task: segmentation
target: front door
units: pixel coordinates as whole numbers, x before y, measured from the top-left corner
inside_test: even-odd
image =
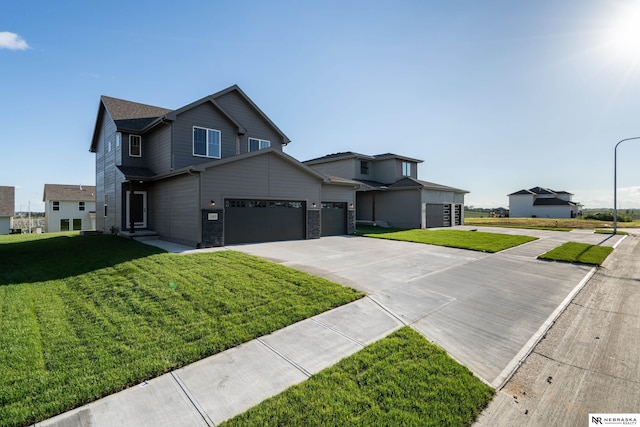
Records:
[[[130,226],[132,218],[134,223],[134,228],[147,228],[147,191],[134,191],[133,196],[132,205],[130,206],[131,201],[130,192],[127,190],[126,199],[126,225],[127,230]]]

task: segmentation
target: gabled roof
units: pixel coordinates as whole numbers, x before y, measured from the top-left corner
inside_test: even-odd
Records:
[[[418,188],[430,190],[442,191],[446,191],[458,193],[469,193],[469,191],[434,183],[420,180],[409,177],[406,177],[388,186],[389,189],[399,189],[408,187],[411,188]]]
[[[389,153],[374,155],[367,155],[350,151],[335,153],[302,162],[308,164],[316,164],[329,162],[339,160],[343,160],[352,158],[373,161],[379,160],[396,159],[419,163],[424,162],[421,160],[405,156]]]
[[[568,195],[572,195],[574,194],[566,191],[557,191],[537,186],[532,188],[528,190],[524,189],[507,195],[509,196],[516,195],[556,195],[561,194]]]
[[[291,141],[237,85],[233,85],[225,89],[200,99],[175,110],[105,96],[101,96],[99,108],[90,149],[91,153],[96,151],[99,125],[106,112],[115,123],[119,131],[138,133],[143,133],[161,123],[165,121],[172,121],[176,119],[177,115],[203,104],[208,103],[212,105],[238,129],[238,134],[246,134],[246,128],[218,103],[217,99],[230,92],[234,91],[238,93],[274,131],[280,135],[285,146]]]
[[[373,190],[398,190],[421,189],[441,191],[445,191],[464,194],[469,193],[469,191],[430,182],[420,180],[408,177],[402,178],[404,179],[399,180],[392,184],[387,184],[366,180],[355,180],[362,184],[364,190],[368,191]]]
[[[173,171],[169,173],[153,177],[152,180],[160,180],[179,175],[195,172],[203,172],[209,168],[218,167],[228,164],[249,159],[254,157],[266,155],[274,155],[289,163],[293,166],[318,179],[325,183],[332,183],[331,179],[323,174],[308,167],[294,158],[275,148],[267,148],[208,162],[190,166]]]
[[[0,186],[0,217],[13,217],[15,213],[15,187],[11,186]]]
[[[60,201],[94,201],[95,199],[96,186],[76,185],[45,184],[43,196],[43,201],[51,200]]]

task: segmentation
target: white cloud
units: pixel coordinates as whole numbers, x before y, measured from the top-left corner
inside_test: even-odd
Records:
[[[29,46],[26,41],[17,34],[10,32],[0,32],[0,49],[19,50],[25,50],[29,48]]]

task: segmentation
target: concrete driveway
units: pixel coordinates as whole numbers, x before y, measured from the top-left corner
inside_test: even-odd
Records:
[[[236,245],[228,248],[259,256],[362,290],[374,301],[404,323],[412,326],[430,340],[436,343],[481,378],[497,388],[504,383],[550,325],[596,269],[586,266],[540,261],[537,256],[567,241],[612,245],[621,238],[582,232],[555,232],[532,230],[481,229],[487,231],[537,236],[539,240],[495,254],[447,248],[428,245],[349,236],[328,237],[316,240],[294,241]]]

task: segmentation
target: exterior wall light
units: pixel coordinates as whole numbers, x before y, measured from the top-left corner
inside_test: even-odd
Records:
[[[315,202],[312,203],[312,208],[316,208],[316,206],[317,206]]]
[[[210,203],[212,207],[215,206],[215,201],[213,200],[211,200]]]

